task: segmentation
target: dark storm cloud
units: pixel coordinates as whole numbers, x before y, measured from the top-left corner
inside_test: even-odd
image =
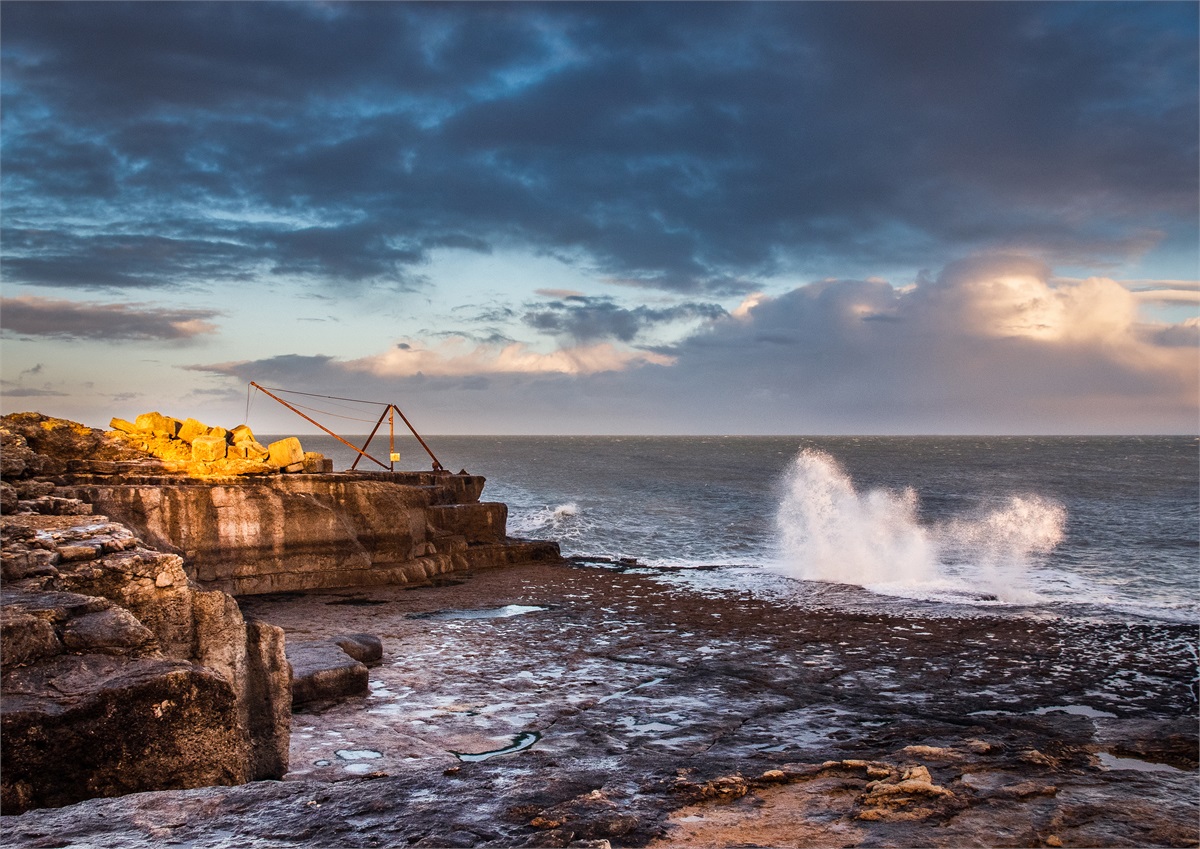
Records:
[[[3,230],[3,254],[0,258],[0,269],[6,279],[40,286],[88,289],[162,287],[184,280],[204,281],[248,279],[261,259],[242,246],[214,234],[208,238],[184,237],[150,234],[78,234],[61,231],[11,228]]]
[[[604,339],[616,339],[628,343],[643,332],[656,326],[692,319],[716,319],[727,313],[720,305],[705,303],[686,303],[664,308],[637,307],[632,309],[621,307],[608,298],[575,296],[541,305],[527,312],[522,318],[527,325],[543,333],[569,337],[578,342],[589,342]]]
[[[757,276],[800,268],[848,270],[1013,245],[1053,258],[1117,259],[1159,243],[1196,249],[1197,7],[1186,3],[865,3],[541,4],[6,3],[3,32],[6,279],[36,285],[127,287],[298,274],[333,284],[418,286],[431,249],[517,247],[559,256],[629,284],[718,294],[751,290]],[[121,240],[146,251],[111,251]],[[15,235],[55,232],[49,240]]]
[[[27,336],[66,339],[88,339],[118,342],[134,340],[156,340],[183,341],[215,332],[217,328],[210,320],[221,314],[215,311],[199,309],[161,309],[126,303],[99,304],[30,297],[0,298],[0,326],[6,331]]]

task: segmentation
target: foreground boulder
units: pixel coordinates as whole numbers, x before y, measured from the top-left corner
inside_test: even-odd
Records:
[[[286,651],[288,662],[292,671],[292,704],[297,705],[311,702],[336,700],[349,697],[367,695],[369,690],[368,668],[364,663],[352,657],[336,643],[331,641],[312,641],[288,644]]]
[[[0,802],[7,814],[39,807],[56,807],[98,796],[112,796],[152,789],[180,789],[219,784],[240,784],[252,777],[246,751],[246,729],[239,723],[237,695],[227,681],[214,671],[182,660],[88,654],[65,655],[37,664],[4,673],[3,739],[5,752]]]

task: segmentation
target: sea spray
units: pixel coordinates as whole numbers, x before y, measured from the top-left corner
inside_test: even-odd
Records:
[[[936,577],[936,561],[932,542],[917,520],[917,493],[910,488],[898,493],[875,489],[862,496],[855,489],[851,478],[829,454],[807,448],[794,459],[785,479],[786,489],[776,517],[784,560],[799,578],[868,585],[887,582],[922,583]]]
[[[1035,556],[1049,553],[1062,541],[1067,511],[1059,503],[1037,496],[1010,496],[1003,505],[980,516],[953,519],[936,527],[937,546],[942,567],[945,572],[957,572],[959,576],[1004,601],[1029,603],[1039,597],[1027,587],[1028,570]]]
[[[1062,540],[1066,512],[1060,504],[1035,496],[1011,496],[1002,506],[980,514],[925,526],[919,521],[917,492],[912,487],[897,491],[878,489],[860,493],[845,470],[827,453],[807,448],[795,457],[784,479],[785,488],[775,520],[784,568],[799,578],[853,584],[901,595],[983,593],[1011,603],[1034,600],[1025,577],[1034,555],[1048,553]]]
[[[579,509],[575,501],[556,506],[551,512],[552,520],[555,524],[560,524],[578,515]]]

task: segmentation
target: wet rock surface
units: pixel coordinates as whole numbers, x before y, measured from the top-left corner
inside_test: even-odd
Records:
[[[1196,630],[1189,625],[1104,623],[988,616],[938,617],[822,609],[782,592],[764,593],[734,570],[715,577],[563,565],[536,565],[484,572],[451,586],[298,593],[242,600],[249,613],[283,627],[290,641],[326,641],[348,633],[378,634],[384,661],[371,669],[369,695],[299,708],[292,718],[291,769],[285,781],[135,795],[28,813],[2,822],[7,845],[70,846],[120,841],[120,845],[359,846],[741,846],[889,845],[894,846],[1188,846],[1197,844]],[[510,615],[428,616],[423,613],[500,610]]]

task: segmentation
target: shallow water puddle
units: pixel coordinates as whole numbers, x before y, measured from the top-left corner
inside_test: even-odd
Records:
[[[409,614],[407,618],[414,619],[439,620],[507,618],[534,612],[540,612],[550,609],[544,606],[518,605],[512,604],[497,608],[491,608],[435,611],[428,613]]]
[[[353,774],[365,774],[371,772],[373,768],[369,761],[382,758],[382,753],[373,750],[361,749],[359,750],[339,750],[335,752],[338,759],[351,762],[343,767],[343,771]],[[328,761],[318,761],[315,765],[328,765]]]
[[[1188,773],[1188,771],[1166,764],[1152,762],[1134,758],[1116,756],[1106,752],[1099,752],[1098,757],[1103,768],[1107,770],[1130,770],[1144,772]]]
[[[1093,718],[1116,718],[1117,714],[1092,708],[1085,705],[1055,705],[1036,709],[1031,712],[1035,715],[1043,715],[1055,712],[1060,712]]]
[[[541,732],[525,732],[514,737],[510,745],[499,749],[476,753],[450,752],[459,760],[465,762],[479,762],[494,757],[519,752],[529,748],[542,738]]]
[[[351,761],[377,759],[383,757],[379,751],[365,750],[337,750],[335,753],[339,759]]]

